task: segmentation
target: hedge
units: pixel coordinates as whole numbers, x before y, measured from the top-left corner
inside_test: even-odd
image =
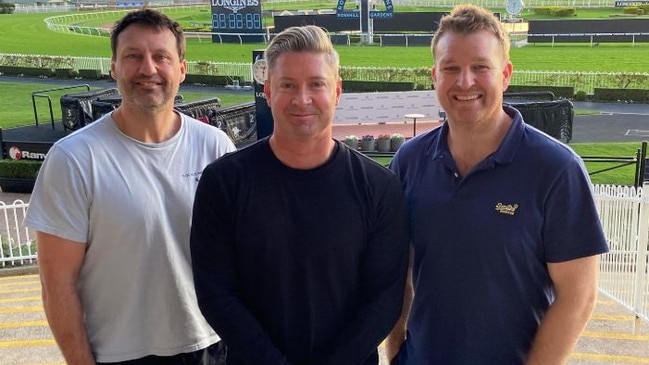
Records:
[[[100,70],[90,69],[79,69],[78,72],[79,77],[86,79],[99,80],[103,78],[103,77]]]
[[[0,159],[0,177],[15,178],[20,178],[35,179],[42,164],[42,161],[32,160],[20,160],[4,159]]]
[[[36,77],[41,76],[50,77],[54,76],[54,70],[50,68],[25,67],[19,66],[0,66],[0,73],[16,76],[34,76]]]
[[[412,82],[391,82],[369,81],[344,80],[342,85],[344,91],[353,92],[379,92],[402,91],[411,91],[416,89],[416,83]]]
[[[620,89],[598,88],[594,88],[593,100],[600,101],[629,101],[645,103],[649,102],[649,90],[641,89]]]
[[[8,3],[0,2],[0,14],[13,14],[15,10],[15,4],[11,3]]]

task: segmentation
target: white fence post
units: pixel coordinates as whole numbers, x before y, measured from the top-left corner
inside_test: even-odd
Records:
[[[29,205],[21,200],[15,200],[12,204],[8,205],[0,201],[0,268],[9,265],[22,265],[35,262],[36,256],[36,250],[32,251],[31,247],[33,240],[31,232],[22,224],[28,206]]]
[[[642,190],[641,197],[638,231],[638,244],[637,263],[634,290],[634,302],[633,306],[636,316],[643,316],[645,320],[649,320],[649,308],[647,308],[649,299],[649,293],[647,290],[647,284],[648,278],[647,265],[649,245],[649,183],[644,183]]]

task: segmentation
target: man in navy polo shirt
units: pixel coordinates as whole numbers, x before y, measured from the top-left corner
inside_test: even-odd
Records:
[[[564,364],[592,312],[597,294],[598,255],[608,250],[594,202],[591,184],[581,159],[571,149],[525,123],[517,110],[503,105],[503,93],[509,84],[513,70],[509,57],[509,39],[499,20],[489,11],[476,6],[462,5],[443,18],[431,44],[435,64],[431,73],[438,98],[448,117],[447,123],[406,143],[392,161],[391,168],[403,182],[409,211],[413,250],[411,291],[407,291],[404,316],[387,341],[387,353],[393,364],[422,365],[479,365]]]

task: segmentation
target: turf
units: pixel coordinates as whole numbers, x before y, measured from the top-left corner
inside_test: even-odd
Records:
[[[596,47],[591,47],[587,44],[564,44],[553,46],[546,44],[529,45],[511,50],[511,58],[517,70],[554,70],[577,71],[626,72],[646,72],[646,61],[649,57],[649,43],[636,43],[635,46],[630,44],[601,44]],[[26,14],[1,15],[0,28],[0,53],[11,53],[45,55],[63,55],[97,57],[110,57],[109,39],[104,37],[70,34],[54,32],[47,29],[44,22],[45,18],[62,14]],[[430,67],[432,60],[428,47],[386,47],[353,45],[336,47],[341,56],[341,64],[347,66],[378,67]],[[240,62],[251,62],[253,49],[263,49],[264,44],[214,44],[208,41],[189,38],[187,49],[187,59],[194,61]],[[170,15],[186,23],[209,16],[205,9],[197,8],[191,11],[171,11]],[[97,26],[110,24],[120,17],[120,13],[107,13],[103,18],[76,22],[85,25]],[[599,12],[611,12],[616,10],[606,9]],[[589,12],[596,13],[594,9]]]

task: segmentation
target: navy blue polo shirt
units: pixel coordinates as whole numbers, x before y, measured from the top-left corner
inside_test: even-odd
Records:
[[[592,187],[581,158],[568,147],[525,123],[517,110],[504,106],[505,110],[514,120],[500,147],[465,176],[460,176],[447,144],[448,124],[419,136],[403,145],[393,160],[391,168],[398,175],[404,186],[410,218],[411,237],[414,248],[413,280],[415,295],[409,319],[407,339],[400,355],[405,364],[420,365],[489,364],[520,365],[526,357],[539,324],[554,299],[553,289],[546,263],[566,261],[607,252],[607,247],[592,194]]]

